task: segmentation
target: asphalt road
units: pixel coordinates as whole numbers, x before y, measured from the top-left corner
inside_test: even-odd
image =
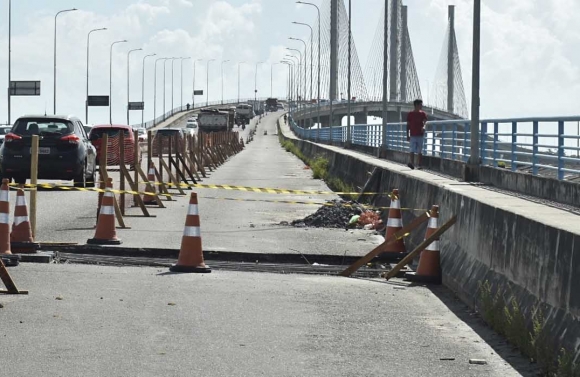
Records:
[[[245,202],[225,200],[217,198],[264,200],[302,200],[323,202],[328,199],[335,199],[337,195],[282,195],[235,191],[196,189],[199,196],[203,243],[206,250],[275,253],[343,254],[362,255],[381,242],[382,238],[367,231],[349,231],[333,229],[296,228],[279,224],[302,218],[316,211],[318,206],[279,203]],[[312,174],[299,159],[282,149],[276,135],[276,121],[282,113],[273,113],[261,120],[254,140],[240,153],[213,172],[201,183],[312,190],[330,191],[323,181],[312,179]],[[38,196],[37,241],[52,242],[77,242],[82,244],[94,236],[94,227],[96,219],[97,193],[68,191],[41,191]],[[118,229],[118,235],[127,247],[179,248],[189,197],[177,197],[174,202],[165,202],[167,209],[149,208],[155,218],[144,218],[136,207],[129,209],[125,221],[132,229]],[[254,122],[241,135],[245,139]],[[114,180],[118,182],[118,173],[110,173]]]
[[[10,270],[19,287],[31,291],[29,296],[0,296],[0,310],[2,349],[0,360],[3,376],[112,376],[228,376],[399,376],[492,377],[531,376],[526,362],[513,353],[449,296],[444,289],[433,292],[426,288],[399,283],[320,276],[287,275],[216,271],[206,275],[177,275],[155,268],[25,264]],[[484,359],[487,365],[471,365],[469,359]]]

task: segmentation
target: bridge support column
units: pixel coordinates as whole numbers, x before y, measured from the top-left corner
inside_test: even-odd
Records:
[[[337,99],[338,75],[339,37],[339,4],[338,0],[331,0],[331,4],[330,43],[330,85],[329,100],[332,101]]]
[[[363,111],[364,112],[355,113],[354,116],[355,124],[359,125],[362,124],[366,124],[368,123],[367,119],[368,115],[368,108],[365,107]]]
[[[395,103],[398,99],[398,88],[397,81],[400,69],[398,55],[400,30],[398,26],[400,0],[391,0],[391,8],[390,31],[390,73],[389,71],[390,79],[390,101]]]
[[[455,79],[454,60],[455,23],[455,18],[454,5],[450,5],[448,9],[449,25],[448,55],[447,62],[447,92],[448,96],[447,101],[447,110],[450,114],[454,112],[454,83]]]

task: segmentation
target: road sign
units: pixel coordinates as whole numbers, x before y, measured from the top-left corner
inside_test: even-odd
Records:
[[[109,96],[105,95],[106,96],[88,96],[87,103],[88,101],[88,106],[103,107],[109,106]]]
[[[194,90],[194,94],[195,96],[199,96],[203,95],[203,90]]]
[[[11,81],[10,83],[9,94],[12,96],[40,96],[40,81]]]
[[[128,105],[128,110],[144,110],[144,102],[129,102]]]

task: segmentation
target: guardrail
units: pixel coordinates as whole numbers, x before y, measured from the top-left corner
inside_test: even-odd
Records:
[[[255,98],[243,98],[238,101],[237,99],[232,100],[218,101],[212,101],[208,103],[203,101],[188,110],[186,106],[180,106],[173,109],[169,111],[164,114],[159,116],[153,120],[148,121],[143,124],[144,128],[148,129],[153,127],[162,122],[175,115],[186,111],[190,111],[195,109],[199,109],[212,106],[229,105],[252,102]],[[141,128],[142,124],[140,123],[136,123],[131,126],[137,128]],[[257,98],[256,101],[265,101],[267,98]],[[285,100],[285,98],[277,98],[280,100]]]
[[[549,175],[552,171],[559,180],[580,177],[580,116],[572,117],[548,117],[481,120],[479,128],[480,138],[480,156],[482,164],[496,167],[509,168],[513,171],[528,168],[533,175]],[[447,120],[427,122],[422,154],[466,162],[471,155],[471,141],[470,120]],[[355,145],[367,146],[399,151],[408,151],[409,145],[407,140],[406,123],[389,123],[385,126],[377,124],[352,125],[350,142]],[[348,130],[346,126],[328,128],[304,129],[291,120],[291,129],[300,137],[307,140],[346,143],[348,138]]]

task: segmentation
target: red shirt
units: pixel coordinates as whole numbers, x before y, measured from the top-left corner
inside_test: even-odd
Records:
[[[427,116],[425,112],[421,110],[417,111],[413,111],[408,113],[407,122],[407,126],[411,136],[423,136],[423,130],[424,124],[427,120]]]

